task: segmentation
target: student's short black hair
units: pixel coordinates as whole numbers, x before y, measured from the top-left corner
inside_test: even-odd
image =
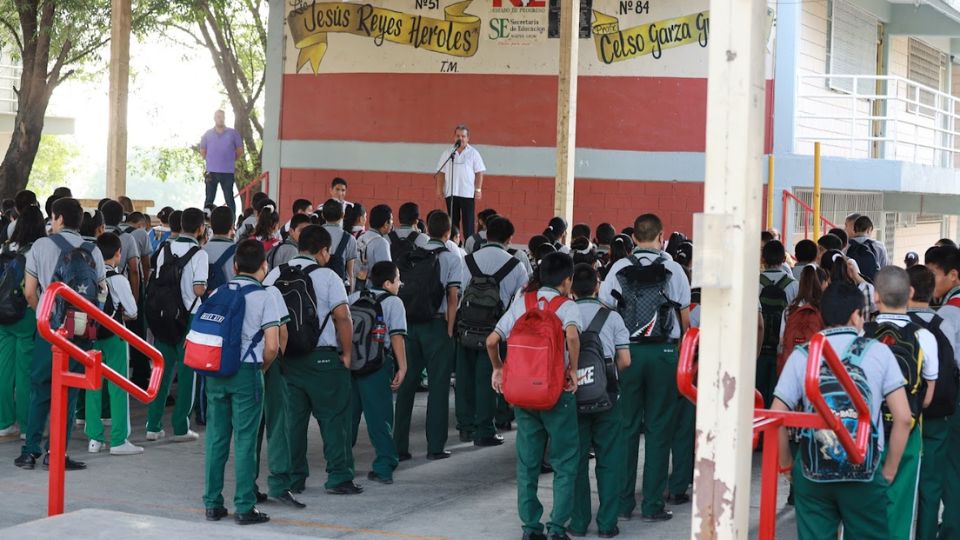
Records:
[[[371,286],[377,288],[382,288],[385,282],[392,281],[398,277],[398,267],[393,261],[380,261],[373,266],[370,270],[368,277]]]
[[[588,224],[582,223],[578,223],[573,226],[571,230],[571,239],[575,239],[581,237],[587,238],[589,239],[591,235],[591,228]]]
[[[941,239],[937,241],[935,245],[938,246],[958,247],[957,243],[952,240],[953,239],[947,238],[941,238]]]
[[[858,217],[854,223],[853,229],[855,233],[861,233],[866,232],[874,228],[874,225],[871,219],[867,215],[863,215]]]
[[[608,223],[602,223],[597,227],[596,234],[596,242],[601,245],[609,245],[613,240],[617,233],[613,226]]]
[[[818,239],[817,244],[825,250],[827,251],[834,250],[842,250],[844,244],[840,238],[832,234],[827,234]]]
[[[547,254],[542,260],[539,265],[540,282],[542,286],[557,288],[567,279],[573,277],[574,269],[573,261],[570,255],[559,252]]]
[[[157,217],[159,221],[163,224],[169,224],[169,219],[170,215],[174,212],[173,208],[169,206],[165,206],[157,212]]]
[[[211,213],[210,222],[213,233],[217,235],[228,235],[234,223],[234,216],[233,211],[227,206],[220,206],[215,208]]]
[[[329,199],[324,202],[321,213],[324,219],[327,223],[335,223],[339,221],[343,218],[344,212],[343,204],[341,202],[334,199]]]
[[[289,230],[294,230],[298,227],[303,224],[310,224],[311,220],[310,216],[306,214],[295,214],[290,221],[290,225]]]
[[[540,235],[533,235],[528,242],[528,250],[531,255],[535,255],[535,254],[540,246],[545,244],[549,244],[550,240],[546,236]],[[489,231],[488,236],[489,238]]]
[[[255,239],[247,239],[240,242],[237,247],[234,257],[234,262],[238,273],[253,274],[260,270],[265,260],[265,251],[262,243]]]
[[[631,242],[634,237],[634,227],[630,226],[626,227],[624,227],[621,231],[620,235],[621,234],[625,235],[631,238]]]
[[[653,213],[640,215],[635,219],[633,230],[633,235],[637,241],[646,243],[656,241],[658,237],[663,231],[663,224],[660,218]]]
[[[828,234],[831,234],[837,237],[841,240],[843,246],[846,246],[849,240],[848,236],[845,230],[841,228],[833,228],[828,231]]]
[[[786,259],[785,249],[782,243],[776,240],[770,240],[762,246],[761,254],[763,264],[768,267],[774,267],[782,265]]]
[[[924,264],[928,266],[935,266],[945,274],[949,274],[950,271],[955,270],[960,274],[960,251],[957,247],[943,246],[930,248],[925,254],[925,259]]]
[[[52,218],[53,214],[53,206],[56,201],[63,197],[55,194],[48,197],[45,202],[45,212],[47,216]]]
[[[418,205],[413,202],[408,202],[401,205],[398,211],[398,221],[403,225],[412,227],[416,225],[420,217],[420,210]]]
[[[440,211],[432,213],[429,217],[427,225],[428,235],[433,239],[439,239],[451,231],[451,218],[444,212]]]
[[[305,199],[301,199],[297,199],[293,202],[292,209],[293,213],[297,214],[305,211],[313,205],[310,200]]]
[[[71,198],[73,197],[71,188],[64,186],[60,186],[54,189],[53,195],[58,197],[66,197]]]
[[[479,223],[486,224],[491,217],[497,215],[497,210],[490,208],[482,210],[478,213],[477,218]]]
[[[205,216],[202,210],[192,207],[184,210],[181,219],[181,231],[189,235],[194,234],[204,226],[205,222]]]
[[[537,246],[533,253],[535,260],[540,261],[549,254],[558,252],[552,243],[544,243]]]
[[[572,289],[574,295],[579,298],[592,297],[596,291],[598,283],[598,274],[596,270],[592,265],[585,263],[580,263],[574,266]]]
[[[169,225],[172,233],[182,233],[182,219],[183,211],[179,210],[175,210],[170,213],[168,220]]]
[[[34,206],[38,205],[37,195],[32,190],[21,190],[14,196],[14,204],[19,214],[20,213],[29,206]]]
[[[487,223],[486,227],[487,233],[487,241],[504,244],[509,241],[511,237],[515,234],[515,227],[509,219],[504,217],[499,216]]]
[[[252,197],[252,206],[256,209],[257,204],[261,201],[269,198],[268,194],[261,192],[255,192]]]
[[[347,186],[348,185],[347,180],[341,177],[335,177],[331,182],[331,188],[333,188],[339,185]]]
[[[817,256],[818,252],[817,244],[808,239],[803,239],[798,242],[795,247],[795,255],[798,262],[808,263],[809,262],[814,262]]]
[[[115,256],[121,249],[121,241],[118,235],[111,232],[106,232],[97,237],[96,244],[100,251],[104,260],[108,260]]]
[[[94,237],[98,236],[98,231],[104,224],[103,214],[99,209],[92,212],[84,212],[81,221],[78,231],[82,237]]]
[[[51,218],[58,217],[62,217],[64,227],[69,229],[78,230],[83,218],[83,208],[78,200],[68,197],[59,197],[51,205],[49,214]]]
[[[124,211],[122,205],[117,201],[108,199],[100,208],[100,210],[103,214],[105,226],[118,226],[122,220]]]
[[[278,208],[277,204],[266,196],[257,199],[255,196],[253,204],[253,209],[257,215],[265,206],[272,206],[275,212]]]
[[[324,248],[329,249],[332,241],[329,233],[322,225],[309,225],[301,231],[299,238],[298,245],[299,251],[313,255],[323,250]]]
[[[390,206],[385,204],[380,204],[373,207],[370,212],[368,218],[369,226],[373,229],[380,229],[390,221],[392,216],[392,210]]]
[[[928,304],[932,301],[935,290],[935,277],[932,271],[924,265],[916,264],[906,269],[910,281],[910,285],[913,289],[912,301],[921,302]]]
[[[829,327],[845,326],[854,312],[862,310],[864,306],[864,296],[857,286],[847,282],[833,282],[826,289],[821,300],[821,312],[825,325]]]
[[[143,213],[135,211],[126,216],[125,222],[129,224],[139,224],[144,221],[145,217]]]

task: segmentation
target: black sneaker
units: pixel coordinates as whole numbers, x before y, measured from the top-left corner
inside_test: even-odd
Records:
[[[434,453],[428,453],[425,458],[432,461],[435,460],[439,460],[446,459],[451,457],[451,452],[445,450],[440,452]]]
[[[30,453],[22,453],[14,462],[17,467],[28,470],[33,470],[36,465],[36,461],[39,455],[35,455]]]
[[[280,496],[276,497],[276,501],[298,509],[302,509],[306,507],[306,505],[295,498],[290,490],[283,492]]]
[[[544,461],[541,465],[540,474],[551,474],[555,471],[554,470],[552,466],[549,462]]]
[[[268,515],[259,511],[254,507],[250,512],[242,513],[235,513],[235,522],[240,525],[248,525],[264,523],[268,522],[270,519]]]
[[[326,491],[328,494],[343,495],[348,495],[359,494],[363,492],[363,488],[351,481],[346,481],[332,488],[327,488]]]
[[[598,536],[601,538],[613,538],[619,535],[620,531],[618,527],[614,525],[614,528],[608,531],[599,531]]]
[[[369,480],[388,485],[393,484],[392,478],[388,478],[381,476],[374,471],[370,471],[367,476]]]
[[[507,421],[505,422],[501,422],[495,423],[495,426],[498,430],[503,431],[512,431],[513,427],[512,428],[512,423],[511,421]]]
[[[690,496],[684,493],[685,494],[672,495],[668,495],[665,499],[666,503],[672,505],[680,505],[689,503],[691,500]]]
[[[474,437],[474,433],[470,431],[460,430],[459,433],[459,438],[460,442],[469,442],[473,441]]]
[[[642,521],[647,522],[659,522],[671,520],[673,516],[672,512],[664,510],[662,510],[659,512],[654,514],[646,515],[641,516]]]
[[[547,536],[542,533],[524,533],[522,539],[523,540],[547,540]]]
[[[402,452],[398,454],[398,461],[401,462],[407,461],[412,459],[412,455],[408,452]]]
[[[223,507],[217,507],[215,508],[207,508],[205,513],[207,521],[218,521],[227,516],[229,511]]]
[[[490,447],[502,445],[504,441],[503,435],[495,434],[490,436],[479,439],[474,440],[474,446],[479,447]]]
[[[65,456],[65,471],[83,470],[87,468],[85,463],[73,460],[69,456]],[[42,467],[45,471],[49,469],[49,453],[45,453],[42,463]]]
[[[267,494],[261,492],[260,493],[258,489],[255,493],[256,501],[257,503],[261,503],[266,502],[268,498]]]
[[[571,540],[570,536],[565,533],[561,535],[551,534],[547,537],[547,540]]]

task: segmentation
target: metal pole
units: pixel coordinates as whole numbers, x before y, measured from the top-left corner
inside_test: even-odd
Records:
[[[775,159],[774,155],[770,154],[768,158],[767,191],[766,203],[767,205],[766,228],[771,230],[774,226],[775,185],[774,176]],[[784,235],[786,230],[781,230],[781,238],[785,239]]]
[[[814,147],[814,174],[813,197],[813,231],[814,241],[818,240],[821,235],[821,142],[815,142]]]
[[[126,194],[126,179],[128,131],[127,127],[130,55],[131,11],[131,0],[111,0],[111,50],[109,72],[109,118],[106,195],[112,199]]]
[[[560,51],[557,118],[557,160],[554,205],[555,215],[563,217],[569,223],[573,224],[573,213],[576,137],[576,117],[580,0],[564,3],[561,10],[560,37]]]
[[[699,540],[747,538],[750,504],[752,428],[756,348],[759,242],[761,226],[762,165],[765,112],[765,47],[767,12],[765,0],[711,0],[707,109],[704,214],[695,216],[697,260],[701,260],[700,273],[694,272],[694,279],[702,288],[702,327],[699,366],[699,400],[697,410],[697,445],[691,539]]]
[[[64,507],[64,485],[66,446],[66,429],[68,397],[69,388],[63,378],[69,362],[68,354],[58,347],[52,346],[52,357],[51,408],[49,426],[49,463],[48,516],[55,516],[63,513]]]

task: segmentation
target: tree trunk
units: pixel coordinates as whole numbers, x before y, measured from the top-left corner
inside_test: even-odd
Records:
[[[26,188],[31,170],[38,151],[44,124],[44,120],[49,100],[48,83],[45,76],[45,69],[31,73],[24,72],[24,76],[21,80],[21,92],[28,87],[31,91],[20,96],[18,110],[10,143],[0,167],[0,198],[12,198],[20,191]]]

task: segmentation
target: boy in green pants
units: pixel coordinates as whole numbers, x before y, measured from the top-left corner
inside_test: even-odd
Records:
[[[107,232],[98,237],[97,245],[104,258],[106,269],[109,303],[121,319],[132,320],[137,318],[137,305],[132,293],[129,281],[116,269],[121,257],[121,240],[116,234]],[[111,425],[109,445],[111,455],[131,455],[143,453],[143,448],[132,444],[128,439],[130,433],[129,412],[129,396],[125,391],[108,381],[103,381],[109,398]],[[88,418],[85,424],[85,433],[90,439],[88,446],[88,453],[98,453],[103,449],[105,441],[101,411],[103,389],[86,391],[86,409]],[[93,348],[101,351],[104,364],[126,378],[129,374],[129,361],[127,343],[111,333],[108,337],[100,338],[99,334]]]
[[[385,484],[393,484],[393,473],[399,462],[396,447],[393,440],[393,392],[398,390],[406,374],[406,359],[405,346],[406,324],[405,311],[402,301],[396,296],[402,284],[396,264],[390,261],[381,261],[372,266],[367,276],[368,291],[353,293],[350,297],[351,306],[364,294],[371,294],[379,301],[383,314],[383,319],[389,339],[385,340],[386,357],[382,366],[375,372],[352,378],[353,439],[351,444],[356,445],[361,414],[365,417],[367,431],[376,454],[372,469],[368,474],[368,479]],[[393,359],[396,359],[397,368],[394,374]]]
[[[599,501],[597,523],[600,538],[613,538],[619,534],[617,523],[621,486],[620,475],[626,460],[622,428],[622,412],[617,399],[610,409],[602,412],[578,414],[580,450],[580,457],[574,495],[574,508],[568,533],[573,536],[584,536],[591,520],[591,502],[588,465],[589,452],[592,447],[596,455],[595,469]],[[598,273],[591,265],[582,263],[575,267],[572,289],[584,328],[588,328],[601,311],[609,311],[596,297],[600,284]],[[631,360],[629,350],[629,334],[621,316],[614,312],[610,312],[599,333],[603,348],[604,357],[611,361],[615,360],[618,371],[629,367]]]
[[[563,327],[568,358],[566,387],[556,405],[551,410],[537,411],[515,407],[517,426],[517,474],[518,508],[525,540],[562,540],[566,538],[566,526],[573,510],[575,485],[580,454],[575,393],[577,386],[577,363],[579,358],[581,321],[580,312],[574,302],[564,302],[555,312]],[[568,254],[552,253],[542,259],[539,267],[541,287],[536,293],[539,301],[548,302],[559,296],[567,296],[570,291],[573,274],[573,260]],[[487,339],[486,346],[493,368],[491,383],[496,392],[503,393],[503,365],[499,348],[501,341],[508,340],[515,323],[526,313],[526,302],[514,302],[498,322],[494,332]],[[548,440],[550,461],[554,471],[553,486],[553,509],[546,527],[547,535],[541,522],[543,507],[537,496],[540,473]]]

